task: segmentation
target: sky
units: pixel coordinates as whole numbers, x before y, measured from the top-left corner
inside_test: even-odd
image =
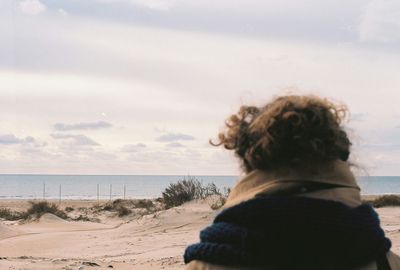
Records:
[[[345,1],[329,0],[314,1],[264,0],[84,0],[1,0],[0,9],[0,173],[53,174],[127,174],[236,175],[241,173],[237,161],[231,152],[208,145],[208,140],[215,138],[224,125],[225,119],[242,105],[263,105],[277,95],[292,93],[321,95],[348,106],[351,118],[344,124],[353,142],[351,161],[357,165],[357,175],[400,175],[400,5],[396,0]]]

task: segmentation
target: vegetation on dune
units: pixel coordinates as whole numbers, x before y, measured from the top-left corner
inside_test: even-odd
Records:
[[[372,205],[377,208],[389,206],[400,206],[400,196],[398,195],[382,195],[384,196],[379,196],[379,197],[372,201]]]
[[[73,207],[66,206],[68,207],[65,207],[65,211],[67,212],[71,212],[75,210],[74,209]]]
[[[72,218],[73,221],[83,221],[94,222],[99,223],[100,221],[100,219],[92,217],[89,217],[85,215],[80,214],[78,217]]]
[[[143,215],[153,213],[161,209],[150,199],[129,199],[131,200],[116,199],[116,200],[108,202],[105,205],[97,207],[97,211],[103,211],[116,212],[119,217],[125,216],[134,213],[139,215]]]
[[[188,179],[179,180],[179,181],[175,183],[171,183],[162,193],[162,198],[166,208],[169,208],[181,205],[186,202],[188,202],[197,199],[204,199],[214,195],[223,196],[220,191],[214,183],[210,183],[205,185],[195,177],[188,177]]]
[[[226,197],[224,196],[218,196],[212,203],[211,201],[210,208],[213,210],[217,210],[221,208],[226,202]]]
[[[67,219],[67,215],[62,209],[61,211],[55,203],[50,203],[47,201],[41,201],[37,202],[33,201],[30,201],[31,206],[27,209],[26,214],[29,218],[33,216],[37,218],[40,218],[43,214],[48,213],[54,214],[55,215],[63,219]]]
[[[131,210],[124,206],[121,206],[117,208],[117,212],[119,217],[121,217],[131,214],[132,212]]]
[[[135,200],[133,203],[136,208],[140,208],[151,209],[153,207],[155,207],[155,205],[153,201],[149,199],[138,199],[140,200]]]
[[[25,211],[21,212],[13,211],[7,208],[0,208],[0,218],[7,220],[24,220],[29,219],[33,217],[36,218],[40,218],[44,213],[50,213],[55,215],[61,218],[66,219],[67,217],[66,213],[58,208],[56,204],[45,201],[40,201],[36,202],[34,201],[30,201],[30,207]]]
[[[13,211],[7,208],[0,208],[0,218],[7,220],[13,221],[23,219],[27,218],[24,212],[21,212]]]

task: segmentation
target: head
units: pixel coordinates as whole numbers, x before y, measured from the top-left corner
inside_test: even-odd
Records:
[[[287,169],[310,170],[321,165],[327,165],[338,160],[347,162],[349,157],[351,143],[342,125],[348,109],[342,105],[337,105],[326,99],[314,96],[304,96],[290,95],[288,96],[281,96],[261,107],[251,106],[242,106],[237,114],[231,115],[225,123],[225,130],[219,134],[219,141],[210,143],[216,146],[223,145],[226,149],[233,150],[242,163],[243,170],[248,173],[254,170],[283,170]]]

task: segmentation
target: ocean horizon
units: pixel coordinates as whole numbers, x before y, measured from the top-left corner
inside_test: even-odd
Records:
[[[61,199],[110,199],[124,198],[128,199],[133,198],[153,198],[160,197],[165,189],[170,184],[189,177],[194,177],[199,180],[204,184],[213,183],[222,191],[233,186],[240,178],[239,176],[227,175],[122,175],[76,175],[42,174],[0,174],[0,199],[59,199],[61,193]],[[367,195],[400,194],[400,176],[358,176],[357,181],[361,189],[361,195]]]

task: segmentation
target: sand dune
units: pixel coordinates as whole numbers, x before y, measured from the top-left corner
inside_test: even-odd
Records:
[[[182,269],[182,254],[185,247],[198,239],[198,231],[212,220],[214,213],[206,202],[201,202],[187,204],[183,206],[158,212],[141,218],[126,221],[116,226],[90,222],[65,221],[51,214],[46,214],[37,221],[19,225],[20,230],[11,237],[0,240],[0,255],[7,258],[0,260],[0,269],[8,269],[11,265],[18,269],[71,269],[87,268],[91,267],[82,263],[94,263],[98,265],[96,269],[109,269],[109,264],[118,269],[132,269],[133,265],[140,266],[140,269]]]
[[[14,228],[12,228],[16,226],[12,226],[0,223],[0,240],[3,239],[11,237],[18,235],[22,234],[21,233],[18,229]]]

